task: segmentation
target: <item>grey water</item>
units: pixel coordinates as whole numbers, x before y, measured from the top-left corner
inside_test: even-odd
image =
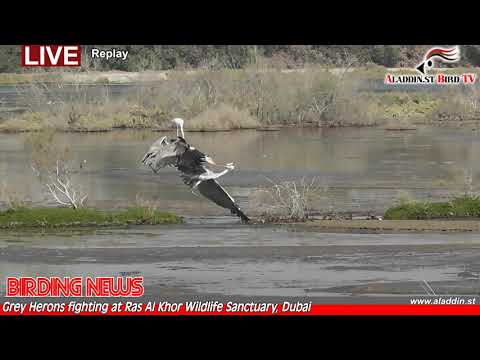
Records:
[[[209,155],[219,164],[233,162],[237,168],[219,180],[246,211],[253,211],[251,198],[255,190],[269,185],[271,181],[278,182],[286,180],[315,179],[322,189],[322,196],[311,204],[315,211],[339,211],[359,213],[370,212],[381,214],[400,197],[405,196],[420,200],[425,199],[445,200],[451,196],[465,191],[468,186],[467,175],[471,174],[473,191],[480,173],[480,164],[476,160],[480,154],[479,136],[471,128],[455,129],[424,127],[413,131],[389,131],[379,128],[299,129],[263,132],[253,130],[207,133],[188,133],[189,142]],[[226,211],[190,193],[174,169],[166,169],[157,175],[141,164],[140,160],[152,142],[164,135],[175,136],[174,132],[155,132],[148,130],[119,130],[106,133],[62,133],[55,136],[61,148],[68,147],[77,181],[89,191],[91,205],[109,207],[130,204],[138,197],[157,201],[163,209],[187,216],[223,216]],[[19,192],[27,194],[33,203],[44,201],[41,184],[34,180],[31,165],[31,156],[27,139],[30,134],[0,134],[0,177]]]

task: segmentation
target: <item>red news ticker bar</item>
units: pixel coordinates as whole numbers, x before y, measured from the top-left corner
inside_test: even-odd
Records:
[[[166,312],[158,311],[140,311],[136,312],[126,311],[111,312],[111,305],[105,314],[98,312],[81,312],[77,314],[72,311],[56,312],[40,311],[42,312],[26,311],[21,315],[29,316],[34,315],[61,315],[66,316],[70,315],[85,316],[99,315],[104,316],[116,316],[135,315],[139,316],[152,315],[170,316],[181,315],[201,316],[210,315],[231,315],[254,316],[286,316],[294,315],[298,316],[319,315],[480,315],[480,305],[393,305],[389,304],[373,305],[354,305],[350,304],[340,305],[327,305],[313,304],[311,311],[305,312],[284,312],[280,311],[274,314],[270,311],[266,312],[229,312],[225,311],[195,312],[183,310]],[[0,315],[20,315],[17,311],[3,311],[0,306]]]

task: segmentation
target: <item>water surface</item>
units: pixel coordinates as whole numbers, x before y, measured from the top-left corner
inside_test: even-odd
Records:
[[[316,180],[326,191],[312,206],[319,211],[383,212],[400,196],[409,196],[413,198],[443,200],[453,193],[468,189],[466,175],[471,173],[474,186],[479,175],[480,165],[476,160],[480,155],[478,132],[469,128],[459,129],[422,127],[414,131],[389,131],[378,128],[305,129],[287,129],[275,132],[264,132],[252,130],[208,133],[187,133],[188,142],[208,154],[219,164],[234,162],[237,168],[219,180],[239,202],[242,208],[249,209],[249,198],[255,189],[268,185],[270,181],[297,180],[303,177]],[[57,142],[69,147],[79,182],[89,190],[91,204],[108,207],[131,203],[137,196],[158,201],[163,209],[174,211],[183,215],[204,216],[225,215],[223,209],[193,195],[183,183],[175,169],[164,169],[157,175],[141,164],[140,159],[153,141],[164,135],[174,136],[174,132],[155,132],[148,130],[120,130],[106,133],[65,133],[57,135]],[[31,159],[26,141],[28,134],[0,134],[0,177],[36,202],[43,199],[40,185],[32,178]],[[80,170],[80,164],[85,160],[85,166]]]

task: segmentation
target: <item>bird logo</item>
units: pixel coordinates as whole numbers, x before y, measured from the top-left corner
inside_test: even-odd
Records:
[[[425,56],[423,62],[416,67],[416,71],[417,70],[425,76],[427,70],[434,67],[434,60],[438,59],[441,61],[449,63],[457,62],[460,58],[460,51],[457,45],[454,47],[449,49],[439,48],[433,48],[428,51]]]

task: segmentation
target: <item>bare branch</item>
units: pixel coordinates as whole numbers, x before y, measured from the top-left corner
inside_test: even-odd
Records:
[[[313,196],[318,195],[320,187],[317,183],[316,177],[308,181],[305,177],[295,181],[283,181],[279,183],[275,183],[270,178],[264,177],[273,185],[265,189],[258,190],[256,195],[254,196],[254,200],[258,199],[258,205],[265,210],[264,215],[272,220],[282,219],[292,221],[303,221],[309,218],[309,204]]]
[[[53,197],[54,201],[59,204],[65,206],[69,206],[75,209],[84,206],[84,203],[87,198],[87,194],[82,194],[76,187],[72,181],[67,165],[59,160],[57,160],[53,169],[47,169],[43,171],[48,173],[43,175],[36,167],[32,165],[32,169],[35,175],[40,179],[47,178],[48,180],[44,184],[47,189],[49,194]],[[80,202],[78,199],[80,196]]]

